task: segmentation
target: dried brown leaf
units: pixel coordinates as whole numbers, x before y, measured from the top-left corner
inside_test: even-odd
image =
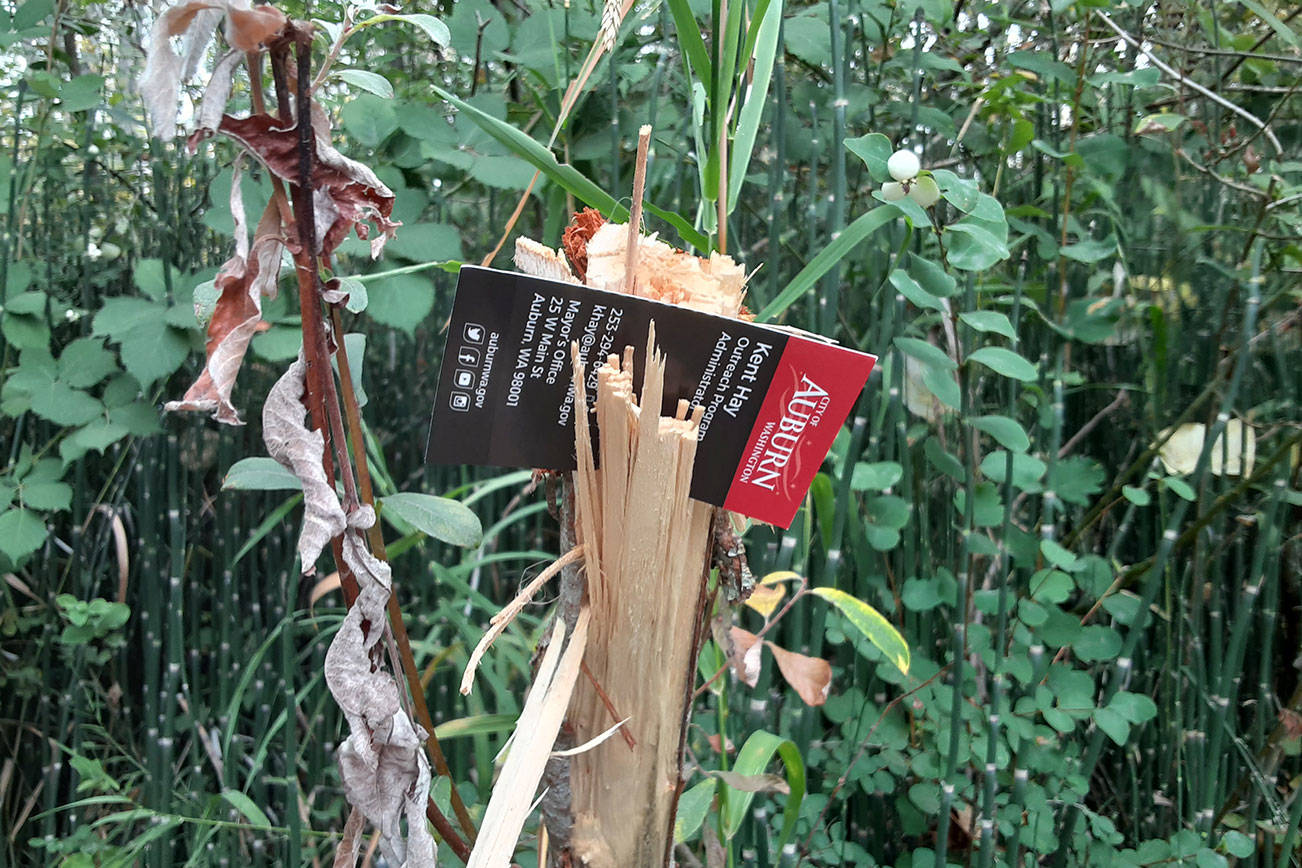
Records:
[[[820,658],[812,657],[787,650],[771,642],[765,642],[773,653],[780,672],[805,703],[811,706],[819,706],[825,703],[829,692],[832,674],[830,663]]]
[[[234,383],[251,340],[261,327],[261,297],[275,295],[284,244],[278,235],[279,221],[274,209],[269,206],[260,223],[250,252],[245,226],[245,215],[240,193],[240,177],[237,164],[231,188],[230,205],[235,224],[236,252],[222,267],[215,281],[220,294],[207,328],[206,361],[200,376],[179,401],[170,402],[164,407],[168,411],[195,411],[210,412],[216,421],[234,425],[243,424],[231,401]]]
[[[323,117],[314,121],[317,155],[311,180],[320,254],[328,258],[349,232],[355,230],[359,238],[367,240],[372,232],[366,221],[374,224],[379,233],[371,241],[371,256],[376,257],[400,224],[390,219],[395,196],[368,167],[344,156],[329,144],[327,124]],[[297,183],[299,170],[298,135],[294,126],[281,127],[278,119],[265,113],[244,118],[224,116],[217,130],[234,139],[257,157],[272,173],[289,182]]]
[[[430,773],[422,746],[425,734],[414,727],[405,711],[397,711],[386,720],[378,722],[370,731],[355,729],[338,751],[341,779],[346,797],[380,832],[380,849],[390,864],[412,868],[434,868],[434,843],[427,827],[424,810],[430,783]],[[408,822],[408,836],[403,838],[401,821],[405,815]]]
[[[347,522],[332,484],[326,477],[322,463],[324,439],[320,430],[308,430],[304,423],[306,411],[302,403],[306,365],[301,355],[269,391],[263,409],[264,440],[270,455],[297,475],[303,487],[305,507],[303,525],[298,542],[302,573],[309,576],[315,569],[315,563],[325,546],[346,527]]]
[[[430,782],[429,765],[421,745],[428,735],[411,721],[400,703],[399,687],[392,675],[377,664],[376,646],[388,628],[385,611],[391,588],[391,568],[368,552],[360,531],[374,524],[374,511],[367,505],[352,512],[343,541],[343,558],[358,582],[359,594],[327,651],[325,663],[326,684],[349,722],[350,734],[338,752],[341,778],[348,800],[380,831],[380,849],[391,864],[422,868],[434,866],[434,844],[425,821],[424,811]],[[403,840],[401,820],[407,817],[408,837]]]
[[[762,645],[756,635],[738,626],[732,626],[729,632],[731,647],[727,649],[728,662],[740,681],[752,688],[756,685],[760,673]]]
[[[342,839],[336,849],[333,861],[332,868],[353,868],[356,864],[361,836],[364,830],[365,818],[361,811],[353,806],[342,832]]]
[[[175,134],[179,85],[195,74],[209,44],[217,23],[226,15],[225,39],[236,52],[250,52],[270,41],[282,31],[288,20],[284,13],[269,5],[251,6],[248,0],[189,0],[166,10],[158,17],[150,34],[145,69],[137,85],[147,110],[151,134],[164,139],[171,139]],[[183,37],[184,55],[178,55],[171,44],[174,37]]]

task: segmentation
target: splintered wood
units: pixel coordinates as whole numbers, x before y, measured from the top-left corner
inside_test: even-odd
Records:
[[[599,736],[611,723],[611,706],[627,723],[636,747],[614,738],[574,758],[571,771],[573,830],[570,850],[579,863],[594,868],[661,865],[669,839],[678,789],[680,737],[685,723],[684,698],[691,685],[698,602],[707,565],[712,509],[688,497],[702,409],[689,413],[686,401],[680,401],[676,418],[660,417],[665,360],[654,346],[654,325],[648,339],[647,363],[640,400],[633,395],[632,350],[626,350],[623,361],[612,354],[598,372],[595,406],[599,434],[600,470],[586,424],[576,425],[577,469],[574,476],[577,534],[583,546],[591,624],[587,664],[592,677],[576,684],[569,716],[576,742]],[[576,419],[587,419],[588,398],[577,348],[573,349]]]
[[[641,868],[667,864],[680,782],[682,742],[694,681],[698,633],[702,622],[714,508],[689,499],[701,411],[680,400],[674,418],[661,417],[666,359],[655,348],[654,324],[648,337],[641,396],[634,395],[633,350],[598,363],[595,396],[586,393],[584,365],[573,346],[577,469],[565,485],[573,494],[573,523],[563,519],[562,538],[568,554],[532,582],[498,617],[473,656],[474,662],[539,586],[560,569],[562,590],[555,623],[573,622],[564,661],[581,649],[583,678],[571,681],[569,666],[548,677],[549,646],[529,697],[544,707],[519,720],[507,764],[496,785],[471,864],[505,868],[542,775],[542,765],[557,735],[556,708],[568,699],[567,741],[581,747],[549,754],[563,771],[546,773],[553,790],[543,801],[544,820],[556,835],[547,851],[546,864],[595,868]],[[711,314],[744,318],[745,272],[727,256],[695,257],[624,225],[606,224],[595,211],[584,211],[566,229],[564,254],[524,237],[517,240],[514,262],[526,274],[669,302]],[[594,447],[589,426],[590,408],[595,412],[600,444]],[[623,720],[626,739],[601,737]],[[582,557],[581,575],[564,563]],[[469,689],[473,663],[462,686]]]

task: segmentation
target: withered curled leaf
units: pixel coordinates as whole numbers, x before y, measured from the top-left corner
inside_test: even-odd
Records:
[[[311,575],[315,569],[315,563],[325,546],[346,527],[346,519],[332,485],[326,477],[322,463],[325,439],[319,430],[308,430],[304,422],[306,411],[302,402],[307,367],[300,352],[299,357],[279,379],[268,393],[263,410],[264,439],[270,455],[296,475],[303,485],[305,507],[303,525],[298,542],[298,549],[303,575]]]
[[[732,626],[729,632],[732,647],[727,650],[728,661],[738,679],[748,686],[754,687],[757,683],[761,668],[762,645],[756,635],[738,626]]]
[[[284,13],[270,5],[252,6],[248,0],[187,0],[168,9],[159,16],[151,30],[145,69],[138,82],[140,93],[147,109],[151,135],[170,140],[175,135],[179,85],[194,75],[214,33],[217,22],[225,16],[224,35],[228,44],[236,53],[235,62],[225,58],[224,63],[237,63],[241,53],[250,52],[270,41],[283,30],[288,20]],[[183,54],[178,55],[172,45],[172,38],[181,37],[184,42]],[[229,96],[229,76],[224,89]]]
[[[379,232],[371,241],[371,254],[375,258],[400,224],[390,219],[395,196],[368,167],[344,156],[330,145],[326,135],[328,128],[323,118],[313,120],[317,138],[311,183],[314,193],[314,205],[319,253],[328,258],[353,229],[363,241],[371,237],[368,220]],[[297,184],[299,171],[298,134],[294,126],[282,126],[278,119],[268,114],[258,114],[243,118],[225,115],[217,129],[234,139],[260,160],[274,175]]]
[[[215,280],[219,295],[207,329],[205,366],[199,377],[180,400],[167,403],[164,410],[210,412],[217,422],[236,425],[243,424],[231,401],[234,383],[251,340],[261,327],[261,300],[262,296],[275,297],[283,247],[279,233],[279,221],[274,208],[268,208],[258,226],[251,250],[245,228],[245,215],[241,197],[238,159],[231,188],[230,205],[235,225],[236,253],[224,263]]]
[[[399,688],[392,675],[377,663],[377,646],[387,626],[385,610],[391,588],[391,569],[367,550],[360,531],[375,523],[374,511],[367,505],[354,511],[343,541],[343,557],[358,582],[359,594],[327,651],[325,666],[326,683],[349,723],[350,734],[338,752],[341,777],[347,798],[380,832],[380,847],[390,864],[421,868],[434,866],[434,843],[426,825],[424,810],[430,783],[429,765],[421,746],[428,734],[412,723],[400,702]],[[409,831],[404,841],[401,820],[405,815]]]

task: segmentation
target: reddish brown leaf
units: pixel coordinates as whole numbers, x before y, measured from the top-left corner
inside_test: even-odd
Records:
[[[727,649],[728,662],[740,681],[751,687],[756,685],[760,672],[762,647],[757,636],[738,626],[732,626],[729,633],[732,647]]]
[[[207,329],[205,368],[180,401],[168,402],[164,409],[210,412],[216,421],[239,426],[242,422],[231,401],[233,386],[251,339],[262,328],[261,297],[275,295],[283,245],[278,235],[279,221],[274,208],[269,207],[259,224],[257,236],[250,251],[245,224],[245,215],[240,194],[240,174],[237,162],[231,189],[230,207],[235,224],[236,252],[222,267],[215,281],[219,296]]]
[[[392,238],[399,223],[390,219],[395,197],[369,168],[340,154],[326,140],[324,120],[318,120],[313,124],[317,131],[316,154],[311,181],[314,192],[314,206],[320,255],[327,259],[352,229],[362,240],[370,237],[369,221],[380,231],[371,244],[372,257],[378,256],[388,238]],[[279,120],[267,113],[243,118],[223,116],[218,130],[237,141],[258,158],[274,175],[297,184],[299,171],[298,134],[293,126],[281,127]]]
[[[268,43],[281,32],[288,20],[284,13],[271,5],[261,5],[249,7],[247,3],[230,2],[226,4],[227,14],[227,22],[225,32],[226,39],[233,49],[243,52],[254,52],[260,45]]]
[[[825,703],[829,692],[832,672],[830,664],[825,660],[789,651],[771,642],[766,641],[783,676],[807,705],[819,706]]]
[[[282,11],[268,5],[251,6],[248,0],[188,0],[168,9],[160,15],[151,31],[145,69],[139,81],[139,89],[148,112],[151,134],[166,139],[174,136],[180,83],[194,75],[211,39],[217,23],[225,14],[226,20],[225,34],[227,43],[238,53],[251,52],[275,38],[289,21]],[[235,60],[224,58],[225,95],[229,96],[229,76],[241,54],[237,54]],[[184,37],[184,55],[179,57],[171,45],[174,37]]]

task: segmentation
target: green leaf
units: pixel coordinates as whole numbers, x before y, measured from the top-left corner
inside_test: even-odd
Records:
[[[701,827],[707,815],[717,787],[717,778],[710,777],[684,792],[678,802],[674,831],[674,843],[681,843],[691,839]]]
[[[871,463],[859,462],[853,468],[850,487],[852,491],[882,491],[889,488],[901,479],[903,472],[901,465],[895,462],[883,462]]]
[[[440,741],[451,738],[511,732],[517,722],[517,714],[480,714],[446,721],[435,726],[434,734]]]
[[[971,212],[978,205],[980,194],[979,189],[975,181],[961,178],[950,170],[933,170],[932,174],[945,199],[957,209],[965,213]]]
[[[1263,4],[1254,0],[1238,0],[1245,6],[1266,22],[1281,40],[1295,48],[1299,47],[1299,37],[1287,24],[1275,15]]]
[[[961,393],[955,376],[952,372],[932,367],[925,367],[922,377],[923,385],[943,404],[955,410],[961,409]]]
[[[482,539],[482,529],[478,516],[462,503],[458,501],[426,494],[402,492],[379,499],[382,517],[396,516],[418,530],[438,540],[462,547],[478,546]]]
[[[156,301],[164,300],[167,295],[167,284],[165,276],[165,264],[161,259],[153,258],[139,259],[132,274],[133,283],[141,293]]]
[[[48,529],[38,514],[23,508],[10,508],[0,515],[0,551],[16,564],[42,546],[48,534]]]
[[[1061,247],[1059,251],[1062,256],[1080,262],[1088,264],[1100,261],[1116,254],[1118,245],[1113,237],[1100,240],[1088,239]]]
[[[987,415],[973,418],[970,423],[976,428],[988,434],[1008,450],[1015,452],[1026,452],[1030,447],[1030,440],[1022,425],[1010,417],[999,415]]]
[[[1074,583],[1069,575],[1059,570],[1039,570],[1030,578],[1029,587],[1033,599],[1038,602],[1056,605],[1063,603],[1075,589]]]
[[[1122,637],[1114,628],[1098,625],[1091,625],[1084,628],[1073,646],[1076,656],[1085,662],[1105,661],[1115,659],[1122,649]]]
[[[461,234],[456,227],[448,224],[429,222],[421,222],[402,226],[396,237],[387,244],[385,250],[386,256],[395,256],[419,263],[435,261],[461,260],[463,256]]]
[[[908,272],[917,282],[921,286],[933,295],[943,298],[953,296],[957,289],[957,281],[938,264],[931,260],[909,253]]]
[[[340,113],[345,130],[362,145],[372,148],[377,147],[398,128],[398,122],[393,102],[365,92],[343,106]]]
[[[1076,555],[1054,540],[1050,539],[1042,539],[1040,543],[1040,551],[1049,563],[1067,572],[1078,572],[1083,568],[1084,564],[1080,562]]]
[[[356,29],[387,22],[398,22],[411,24],[419,28],[440,48],[446,47],[451,42],[451,35],[447,26],[440,20],[432,15],[421,13],[411,14],[382,14],[374,16],[359,23]]]
[[[999,492],[994,485],[988,482],[983,482],[976,485],[973,509],[974,522],[976,526],[985,527],[992,527],[1003,523],[1004,508],[999,496]],[[965,514],[966,500],[966,490],[957,490],[953,500],[956,511],[960,514]]]
[[[890,139],[882,133],[870,133],[863,136],[845,140],[844,147],[863,161],[874,181],[880,183],[892,180],[887,168],[887,162],[894,149]]]
[[[58,378],[74,388],[88,388],[99,383],[102,379],[118,370],[114,355],[104,347],[102,339],[92,338],[80,338],[73,341],[61,352],[58,362]]]
[[[417,274],[398,274],[373,282],[368,288],[368,314],[371,320],[399,329],[410,335],[414,334],[416,327],[432,312],[434,301],[434,286],[428,277]]]
[[[1099,708],[1094,711],[1093,718],[1095,722],[1104,733],[1115,743],[1120,746],[1125,746],[1130,734],[1130,723],[1116,712],[1108,708]]]
[[[940,581],[934,578],[930,579],[921,579],[914,577],[906,580],[901,590],[901,602],[908,610],[918,612],[929,611],[943,602],[940,592]]]
[[[384,99],[391,99],[394,95],[393,86],[384,76],[367,70],[357,69],[342,69],[334,71],[333,76],[353,86]]]
[[[472,105],[431,82],[428,88],[456,108],[461,114],[510,150],[514,154],[532,165],[550,179],[585,203],[595,208],[608,218],[617,222],[628,219],[627,209],[571,165],[559,163],[552,151],[522,131]]]
[[[369,302],[369,294],[364,283],[354,277],[347,276],[339,278],[340,288],[348,296],[345,302],[345,308],[352,313],[362,313],[366,308]]]
[[[983,271],[1011,255],[1005,240],[998,235],[988,226],[968,216],[945,227],[945,235],[948,246],[948,261],[953,268],[968,271]]]
[[[777,296],[756,315],[755,322],[768,323],[781,314],[793,303],[815,285],[820,278],[843,258],[861,241],[896,217],[898,213],[889,208],[877,207],[858,217],[816,255]]]
[[[16,294],[6,299],[4,309],[7,313],[14,314],[28,315],[44,317],[46,311],[47,297],[43,292],[32,291]]]
[[[12,27],[14,31],[21,31],[42,23],[54,10],[54,0],[28,0],[17,7],[12,19]]]
[[[968,356],[968,360],[982,364],[1001,375],[1025,382],[1035,381],[1037,377],[1036,367],[1020,355],[1009,349],[1001,347],[987,346],[976,350]]]
[[[1026,453],[1013,452],[1012,484],[1020,490],[1030,493],[1038,493],[1042,491],[1041,481],[1048,469],[1045,462]],[[1001,449],[993,451],[984,457],[980,465],[983,474],[995,483],[1003,484],[1006,480],[1007,460],[1010,451]]]
[[[70,506],[72,494],[72,488],[68,484],[57,481],[44,481],[31,484],[22,484],[20,496],[24,506],[45,511],[56,511],[67,510]]]
[[[61,381],[51,381],[46,387],[31,393],[31,411],[44,418],[60,426],[74,426],[88,423],[102,414],[105,409],[101,403],[86,392],[76,389]]]
[[[954,370],[958,366],[943,350],[928,342],[920,339],[900,336],[894,339],[895,346],[903,352],[926,365],[935,368],[943,370]]]
[[[227,471],[222,483],[222,490],[302,490],[302,484],[292,472],[271,457],[248,457],[238,461]]]
[[[959,313],[959,318],[962,322],[975,330],[982,332],[1000,334],[1012,340],[1016,340],[1016,334],[1010,321],[1005,314],[995,311],[967,311]]]
[[[864,602],[838,589],[832,588],[813,588],[810,592],[836,606],[864,636],[886,656],[900,671],[907,673],[910,665],[910,653],[906,642],[897,630],[875,609]]]
[[[1174,493],[1182,499],[1189,502],[1193,502],[1197,500],[1197,495],[1193,487],[1179,477],[1171,476],[1163,478],[1162,483]]]
[[[88,74],[82,74],[64,83],[60,89],[60,107],[69,112],[81,112],[98,106],[100,102],[100,93],[104,83],[104,78],[98,75]]]
[[[1138,724],[1143,724],[1156,717],[1158,710],[1154,701],[1145,695],[1123,691],[1118,691],[1108,703],[1108,708],[1115,711],[1131,723]]]
[[[1054,491],[1060,499],[1066,502],[1084,506],[1088,505],[1092,496],[1101,490],[1105,475],[1102,466],[1094,460],[1084,456],[1075,456],[1057,461],[1049,475],[1046,487]]]
[[[782,20],[783,0],[770,0],[758,27],[752,26],[752,34],[755,38],[753,52],[744,55],[751,58],[748,74],[750,81],[745,91],[746,99],[742,105],[733,139],[732,151],[729,157],[730,167],[728,213],[735,210],[741,198],[740,192],[746,177],[746,171],[750,165],[754,144],[767,101],[767,96],[776,54],[779,32]]]
[[[711,89],[712,65],[703,38],[701,30],[697,24],[694,14],[687,0],[668,0],[668,6],[674,21],[675,29],[682,54],[687,60],[694,75],[703,85],[707,92]]]
[[[131,433],[126,425],[107,420],[96,420],[70,434],[60,442],[60,456],[65,464],[70,464],[92,450],[102,453],[109,446]],[[155,412],[149,408],[151,415]]]
[[[44,348],[50,344],[50,330],[44,316],[24,315],[9,312],[5,312],[0,323],[0,331],[11,346],[19,349]]]
[[[145,388],[176,371],[189,355],[190,343],[187,332],[169,325],[166,319],[168,307],[144,299],[127,297],[116,297],[107,300],[95,316],[93,328],[95,334],[108,336],[111,340],[120,344],[120,355],[126,370]]]
[[[1224,856],[1212,849],[1207,847],[1201,847],[1195,855],[1195,863],[1198,868],[1227,868],[1228,862]]]
[[[921,309],[945,312],[947,308],[945,303],[938,297],[928,292],[921,286],[906,272],[900,269],[896,269],[889,275],[889,281],[900,293],[917,307]]]
[[[1251,837],[1241,832],[1232,830],[1226,832],[1222,839],[1222,844],[1230,855],[1239,858],[1246,858],[1252,855],[1255,850],[1255,842]]]
[[[269,828],[272,824],[264,812],[245,794],[235,790],[227,789],[222,792],[222,798],[237,810],[252,826],[262,828]]]
[[[805,793],[806,785],[805,767],[799,750],[792,741],[765,731],[757,731],[750,735],[739,751],[731,771],[739,775],[758,775],[764,773],[776,752],[784,764],[789,790],[783,812],[783,826],[776,847],[779,853],[790,839],[799,816],[799,809]],[[732,790],[729,794],[724,822],[725,836],[731,840],[749,814],[749,807],[756,793]]]

